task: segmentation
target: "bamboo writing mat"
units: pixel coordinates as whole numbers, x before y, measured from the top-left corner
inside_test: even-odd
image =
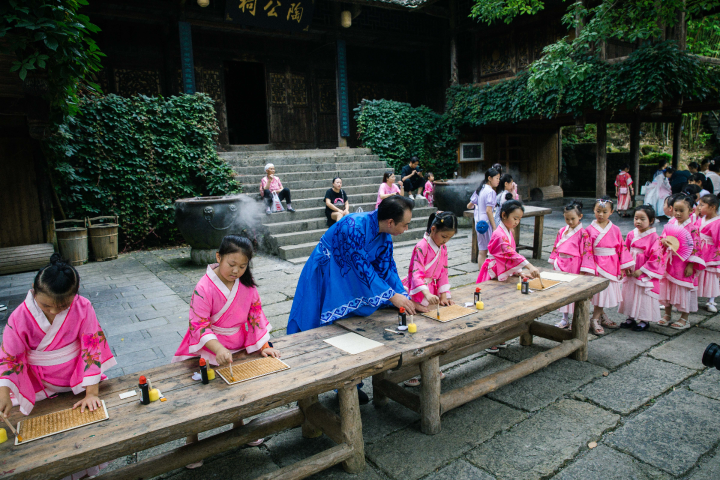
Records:
[[[478,312],[478,309],[472,309],[459,305],[452,305],[445,307],[441,307],[439,311],[440,315],[440,318],[437,317],[437,310],[434,309],[427,313],[422,313],[423,316],[443,323]]]
[[[540,279],[536,278],[529,281],[529,288],[536,291],[546,290],[551,288],[561,283],[561,282],[553,280],[542,278],[542,284],[540,283]]]
[[[19,421],[17,427],[19,435],[23,437],[23,441],[19,442],[16,436],[15,443],[17,445],[22,444],[84,426],[106,420],[109,418],[104,400],[101,400],[102,407],[92,411],[86,409],[82,414],[80,408],[72,409],[67,409],[56,412]]]
[[[263,358],[232,365],[232,380],[231,377],[229,367],[220,368],[215,371],[223,378],[228,385],[235,384],[291,368],[288,365],[276,358],[268,356]]]

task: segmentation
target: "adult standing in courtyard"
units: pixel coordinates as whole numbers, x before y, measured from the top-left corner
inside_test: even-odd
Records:
[[[266,214],[272,214],[273,199],[273,195],[277,195],[280,201],[285,200],[288,211],[294,213],[295,211],[291,204],[291,197],[290,190],[286,187],[283,186],[280,180],[275,174],[275,169],[274,164],[268,163],[265,167],[266,176],[261,179],[260,192],[263,197],[266,204]]]

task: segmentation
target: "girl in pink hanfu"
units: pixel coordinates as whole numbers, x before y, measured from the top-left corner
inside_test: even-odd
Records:
[[[633,182],[629,172],[629,166],[624,164],[623,168],[617,176],[615,182],[616,190],[616,194],[618,201],[617,209],[618,213],[627,211],[631,206],[631,201],[634,197],[633,186],[632,187]]]
[[[659,238],[653,225],[655,221],[655,211],[651,205],[643,205],[635,208],[634,221],[635,229],[627,234],[625,245],[635,261],[634,268],[626,270],[622,288],[622,299],[619,306],[619,313],[628,316],[627,320],[620,324],[620,328],[632,328],[634,332],[647,330],[650,322],[660,322],[660,315],[657,307],[659,298],[659,284],[664,274],[664,266]]]
[[[401,280],[410,297],[415,303],[425,306],[439,304],[445,306],[452,305],[448,275],[448,268],[447,243],[457,232],[457,219],[452,212],[438,212],[430,215],[427,230],[423,238],[416,244],[411,257],[408,275]],[[420,385],[419,377],[404,381],[405,386],[415,387]],[[441,379],[445,377],[442,371]]]
[[[602,199],[596,200],[594,207],[595,220],[586,228],[589,238],[588,247],[585,253],[581,267],[582,272],[604,277],[611,280],[607,288],[593,296],[591,302],[595,306],[590,323],[591,332],[598,335],[604,334],[603,325],[612,329],[620,328],[617,324],[611,321],[604,312],[604,308],[612,308],[617,306],[622,298],[620,286],[622,271],[634,265],[631,255],[624,247],[621,230],[608,219],[613,211],[613,203],[607,196]]]
[[[62,392],[85,393],[85,397],[74,404],[73,408],[94,410],[102,407],[98,394],[100,381],[106,379],[105,371],[116,364],[115,360],[89,300],[76,294],[79,288],[79,275],[71,265],[63,261],[59,254],[54,254],[49,265],[39,271],[25,300],[10,316],[3,332],[2,346],[0,350],[0,414],[7,416],[13,406],[19,406],[20,412],[28,416],[37,401],[43,400]],[[68,478],[77,479],[96,474],[108,464],[103,464],[74,474]]]
[[[709,194],[702,197],[698,203],[697,209],[700,216],[699,226],[700,246],[701,256],[705,262],[706,268],[700,271],[698,278],[698,296],[708,298],[706,305],[707,310],[714,313],[718,312],[715,298],[720,295],[720,217],[717,212],[720,203],[715,195]]]
[[[574,200],[564,208],[564,216],[567,226],[560,229],[550,256],[549,261],[556,270],[572,274],[579,274],[585,247],[589,239],[588,235],[581,222],[583,216],[581,202]],[[572,325],[570,317],[574,311],[574,303],[559,308],[564,318],[555,325],[559,328],[568,328]]]
[[[668,242],[664,233],[661,237],[661,242],[663,246],[664,259],[666,263],[666,272],[660,283],[660,302],[665,308],[665,314],[658,324],[680,330],[690,328],[689,313],[697,311],[698,307],[697,297],[698,273],[705,268],[705,262],[700,256],[700,241],[698,224],[691,217],[691,212],[694,207],[694,199],[689,196],[679,196],[673,204],[674,216],[678,225],[686,229],[691,235],[693,242],[693,250],[686,262],[669,250],[670,243]],[[671,315],[673,305],[682,314],[678,322],[672,322]]]
[[[247,238],[229,234],[222,241],[216,256],[218,263],[208,266],[206,273],[198,283],[191,298],[189,315],[190,323],[188,330],[171,362],[178,362],[199,356],[212,365],[226,366],[232,362],[232,354],[244,350],[249,354],[259,352],[262,357],[272,356],[276,358],[280,358],[280,352],[274,349],[270,343],[270,325],[262,310],[259,295],[249,265],[253,255],[253,246]],[[187,436],[187,443],[198,442],[198,435]],[[187,465],[190,469],[202,466],[203,461]],[[248,445],[255,446],[260,445],[264,440],[260,439]],[[243,425],[243,420],[234,423],[234,428]]]
[[[432,208],[434,200],[434,174],[430,172],[427,175],[427,181],[424,188],[423,196],[427,199],[428,205]]]

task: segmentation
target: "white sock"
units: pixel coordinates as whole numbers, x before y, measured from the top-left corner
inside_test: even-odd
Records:
[[[711,297],[709,298],[707,303],[710,304],[715,305],[715,297]]]
[[[569,313],[565,312],[567,313],[563,313],[563,319],[566,323],[569,319]]]

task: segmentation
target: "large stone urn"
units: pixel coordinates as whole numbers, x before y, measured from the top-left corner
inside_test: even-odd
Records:
[[[191,247],[191,260],[199,266],[216,262],[215,255],[224,237],[230,234],[235,234],[248,237],[257,248],[261,244],[262,230],[261,220],[262,210],[257,201],[246,195],[196,197],[180,199],[175,201],[176,223],[185,240]]]
[[[440,210],[453,212],[459,219],[463,218],[463,214],[467,209],[467,205],[473,193],[478,186],[478,181],[474,180],[461,179],[451,180],[443,182],[439,181],[434,182],[434,205]]]

